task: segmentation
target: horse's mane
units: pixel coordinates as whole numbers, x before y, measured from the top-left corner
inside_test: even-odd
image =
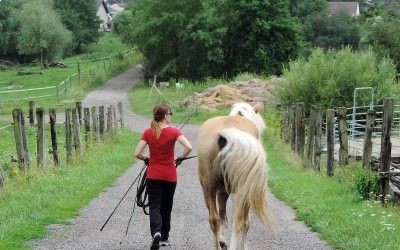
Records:
[[[263,135],[262,134],[266,128],[266,125],[263,119],[259,113],[260,109],[261,111],[261,106],[258,104],[251,106],[250,104],[243,102],[238,102],[233,105],[231,110],[229,114],[229,116],[239,115],[244,117],[252,121],[256,126],[260,135]]]

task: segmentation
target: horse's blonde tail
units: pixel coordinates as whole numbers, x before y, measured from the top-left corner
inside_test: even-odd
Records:
[[[234,204],[234,221],[236,221],[235,228],[238,232],[244,225],[247,222],[241,219],[249,207],[256,214],[265,225],[269,223],[269,218],[266,199],[267,185],[267,175],[268,167],[266,161],[266,154],[261,142],[249,134],[235,128],[223,129],[219,134],[218,145],[220,150],[214,163],[216,167],[220,169],[217,171],[223,175],[225,187],[229,193],[235,193]]]

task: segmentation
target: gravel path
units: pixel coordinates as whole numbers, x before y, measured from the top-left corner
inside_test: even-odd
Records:
[[[101,233],[100,228],[118,203],[140,170],[142,163],[136,162],[110,187],[106,189],[81,210],[79,216],[70,220],[70,225],[49,225],[47,238],[30,241],[30,245],[35,249],[133,249],[138,250],[149,249],[150,239],[148,218],[139,208],[135,212],[127,236],[124,237],[126,228],[133,206],[134,188],[126,197]],[[200,250],[212,249],[212,243],[213,237],[208,222],[208,212],[204,203],[200,185],[197,178],[197,164],[195,158],[184,162],[178,170],[179,177],[172,217],[172,229],[170,235],[172,246],[161,249],[168,249],[185,250],[189,249]],[[277,199],[270,193],[268,198],[270,209],[275,220],[275,231],[266,229],[253,217],[248,237],[249,248],[253,250],[281,249],[333,249],[323,241],[302,222],[296,220],[293,210]],[[141,132],[150,125],[148,119],[134,114],[129,111],[127,95],[133,85],[139,80],[141,68],[138,66],[111,79],[103,86],[87,95],[83,101],[83,107],[114,104],[119,101],[123,102],[125,125],[135,131]],[[183,129],[184,133],[194,145],[198,126],[186,125]],[[177,148],[178,154],[181,149]]]

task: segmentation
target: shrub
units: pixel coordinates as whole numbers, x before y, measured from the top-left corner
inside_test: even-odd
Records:
[[[378,192],[378,180],[377,175],[373,172],[367,169],[364,169],[360,168],[356,173],[354,178],[355,178],[354,182],[356,186],[356,188],[359,194],[363,199],[368,200],[372,198],[375,198]]]
[[[385,97],[393,97],[397,98],[399,89],[396,85],[396,71],[395,66],[391,60],[384,58],[378,60],[375,54],[370,50],[362,52],[354,52],[349,48],[345,48],[341,50],[329,50],[325,53],[320,49],[314,50],[309,59],[299,59],[290,63],[288,68],[285,69],[283,76],[285,81],[278,90],[278,94],[283,104],[290,105],[299,102],[303,102],[307,108],[314,104],[321,106],[323,108],[329,108],[342,106],[350,108],[353,104],[353,97],[354,89],[358,87],[373,87],[374,91],[374,102],[380,104]],[[358,95],[358,105],[368,105],[371,97],[370,95]]]

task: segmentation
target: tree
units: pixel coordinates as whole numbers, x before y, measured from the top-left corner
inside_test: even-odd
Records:
[[[289,0],[289,10],[291,14],[297,17],[301,20],[309,16],[322,11],[326,8],[326,0],[305,0],[301,1],[295,0]]]
[[[400,74],[400,17],[400,13],[393,12],[389,12],[381,16],[369,25],[366,25],[368,31],[368,35],[365,43],[371,45],[376,53],[381,57],[389,57],[393,60],[396,65],[398,74]]]
[[[276,1],[263,0],[259,1],[231,0],[227,0],[225,5],[220,14],[225,16],[225,24],[228,29],[223,45],[226,65],[226,70],[231,76],[241,72],[249,72],[263,74],[281,74],[284,65],[297,56],[301,47],[302,40],[300,34],[300,30],[295,19],[290,16],[287,1],[282,0]]]
[[[304,39],[311,44],[311,47],[330,48],[335,48],[339,49],[346,46],[350,46],[354,49],[358,49],[361,35],[360,36],[361,31],[356,18],[342,12],[331,14],[329,14],[325,11],[306,17],[303,26]]]
[[[18,16],[21,25],[18,34],[17,43],[17,47],[20,54],[33,54],[38,56],[42,65],[45,65],[48,61],[62,56],[63,51],[71,42],[71,34],[63,25],[57,13],[53,8],[53,0],[33,0],[27,2],[22,6],[22,10]]]
[[[348,47],[340,50],[329,49],[325,51],[319,48],[313,51],[311,55],[307,60],[300,58],[294,61],[290,62],[288,67],[284,71],[284,75],[285,83],[279,86],[278,94],[285,105],[289,105],[302,102],[309,108],[313,103],[323,108],[342,107],[348,107],[352,106],[354,89],[358,87],[373,87],[374,91],[374,103],[382,103],[383,98],[391,96],[399,100],[399,89],[396,83],[395,78],[396,71],[393,62],[387,58],[378,59],[376,55],[372,50],[368,50],[359,52],[354,52]],[[360,100],[367,106],[370,100],[370,96],[359,96]]]
[[[0,4],[0,55],[5,57],[9,59],[16,59],[18,56],[18,52],[16,47],[17,31],[19,28],[19,24],[17,16],[18,10],[18,6],[22,5],[22,0],[3,0]]]
[[[218,15],[216,14],[213,1],[192,0],[188,1],[173,0],[169,1],[157,0],[137,0],[130,14],[127,14],[116,20],[115,26],[118,32],[124,29],[120,25],[126,16],[129,23],[132,16],[133,30],[132,35],[124,35],[125,39],[135,43],[144,56],[145,76],[150,78],[154,73],[162,79],[179,78],[186,78],[195,80],[199,80],[206,76],[215,76],[221,74],[219,64],[223,65],[223,57],[221,47],[224,28],[219,25]]]
[[[100,35],[99,31],[99,27],[100,21],[96,14],[96,8],[95,1],[89,0],[81,1],[83,0],[54,0],[55,6],[56,11],[60,14],[62,22],[68,30],[72,31],[73,37],[73,49],[75,53],[81,53],[83,46],[91,43],[97,41]]]

